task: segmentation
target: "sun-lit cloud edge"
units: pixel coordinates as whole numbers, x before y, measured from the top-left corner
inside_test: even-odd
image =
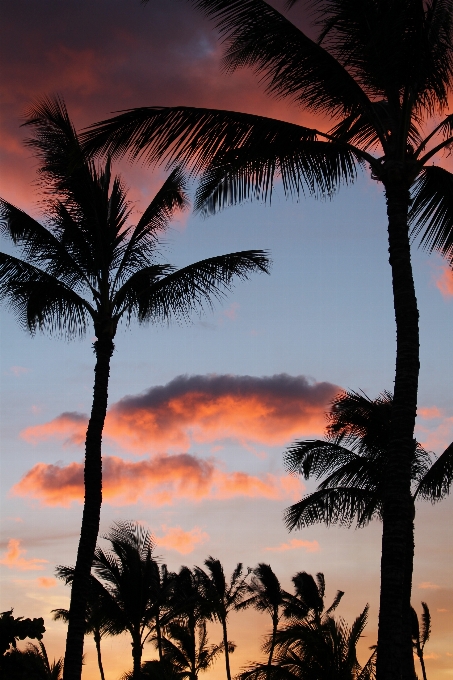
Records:
[[[35,558],[28,558],[23,557],[28,551],[22,548],[20,539],[11,538],[9,539],[6,552],[0,560],[0,564],[7,566],[9,569],[13,569],[21,571],[31,571],[42,570],[46,567],[42,566],[48,563],[48,560]]]
[[[184,555],[191,553],[199,545],[205,544],[210,539],[209,534],[197,526],[188,531],[183,530],[180,526],[170,527],[162,524],[162,529],[164,533],[160,535],[154,533],[154,538],[157,546],[176,551]]]
[[[253,475],[239,471],[227,472],[222,469],[220,463],[212,458],[207,460],[188,454],[169,455],[165,454],[136,462],[127,461],[115,456],[105,457],[103,463],[103,497],[105,502],[115,506],[120,506],[138,503],[153,506],[171,505],[182,500],[197,502],[204,500],[223,500],[241,496],[252,498],[265,498],[269,500],[296,500],[305,488],[298,478],[287,475],[280,476],[271,474]],[[65,466],[37,463],[11,490],[11,495],[38,500],[42,505],[67,507],[73,502],[81,503],[83,499],[83,463],[73,462]]]

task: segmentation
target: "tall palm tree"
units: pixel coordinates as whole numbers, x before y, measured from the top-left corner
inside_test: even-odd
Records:
[[[301,528],[318,522],[351,526],[354,520],[358,527],[366,526],[373,518],[382,519],[382,509],[388,459],[392,405],[392,395],[386,391],[372,401],[363,393],[345,392],[334,398],[328,418],[325,440],[308,440],[296,442],[285,452],[285,466],[289,472],[302,474],[306,480],[313,476],[322,480],[317,489],[289,508],[284,515],[288,529]],[[419,497],[436,502],[448,494],[453,477],[453,444],[449,446],[434,463],[420,444],[414,441],[411,471],[413,514],[415,518],[415,499]],[[408,529],[404,590],[404,626],[408,637],[412,628],[410,605],[414,549],[413,524]],[[415,674],[411,645],[405,644],[403,677],[413,678]]]
[[[112,177],[110,160],[98,168],[92,161],[83,160],[79,139],[62,100],[45,98],[31,109],[26,125],[34,132],[28,142],[38,158],[46,227],[4,199],[0,201],[1,232],[21,251],[22,259],[0,252],[0,298],[8,302],[23,326],[33,334],[38,330],[57,333],[72,337],[82,335],[89,324],[93,324],[96,337],[94,348],[96,359],[93,399],[85,446],[85,496],[81,532],[72,588],[64,670],[64,680],[80,680],[90,571],[98,533],[102,493],[102,470],[101,443],[107,405],[110,364],[118,324],[136,318],[140,323],[166,321],[173,317],[187,318],[192,310],[219,297],[229,289],[234,278],[247,278],[252,271],[267,271],[268,260],[262,251],[248,251],[211,258],[180,269],[156,262],[156,247],[160,233],[167,227],[175,211],[187,205],[183,176],[178,169],[174,170],[135,225],[127,226],[132,210],[125,187],[119,177]]]
[[[196,207],[209,213],[250,198],[269,199],[275,179],[280,175],[286,193],[298,195],[304,187],[314,193],[331,194],[342,181],[353,181],[357,167],[369,168],[372,178],[381,184],[387,204],[389,256],[392,278],[397,345],[389,462],[384,493],[378,657],[378,680],[401,678],[403,622],[403,595],[407,530],[412,521],[410,475],[419,375],[419,318],[411,265],[408,215],[412,191],[420,181],[426,192],[422,207],[449,201],[445,185],[436,183],[429,166],[438,153],[453,143],[453,115],[445,115],[453,80],[453,5],[450,0],[313,0],[309,5],[316,18],[314,40],[264,0],[191,0],[193,4],[214,21],[226,46],[224,65],[228,73],[245,66],[254,69],[269,94],[292,101],[308,111],[332,119],[328,132],[254,115],[212,109],[145,107],[131,110],[95,126],[85,134],[86,149],[120,156],[126,153],[150,162],[178,163],[202,175]],[[441,225],[437,220],[429,237],[436,243]],[[298,0],[288,0],[289,8]],[[441,115],[440,123],[432,116]]]
[[[212,611],[212,616],[222,624],[223,638],[223,650],[224,648],[227,680],[231,680],[231,674],[229,656],[229,646],[227,628],[227,621],[230,611],[241,609],[241,605],[245,600],[245,596],[249,591],[246,579],[251,570],[244,571],[242,563],[238,563],[232,574],[228,584],[226,579],[223,567],[219,560],[209,556],[204,563],[207,569],[208,573],[200,568],[196,568],[204,597],[208,600]]]

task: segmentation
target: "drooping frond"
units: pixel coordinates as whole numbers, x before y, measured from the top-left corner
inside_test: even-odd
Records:
[[[338,189],[341,184],[354,181],[356,177],[356,166],[361,163],[361,158],[356,156],[347,144],[334,144],[316,139],[316,135],[307,130],[307,135],[295,134],[294,128],[285,123],[263,119],[260,124],[250,130],[250,134],[242,146],[225,152],[219,152],[209,169],[202,175],[195,199],[194,211],[201,211],[206,215],[253,198],[265,201],[270,201],[275,182],[281,178],[285,194],[298,198],[305,191],[313,195],[329,196]],[[304,130],[299,127],[299,133]]]
[[[336,524],[350,527],[355,520],[358,527],[363,526],[370,522],[374,517],[379,518],[381,514],[381,500],[378,495],[370,490],[346,487],[336,487],[317,490],[305,496],[298,502],[287,508],[284,513],[284,522],[289,531],[296,529],[301,529],[317,523],[323,523],[327,525]]]
[[[284,452],[284,462],[285,468],[289,473],[293,474],[297,473],[303,475],[306,480],[313,476],[319,479],[323,475],[331,473],[335,469],[357,458],[357,454],[344,447],[332,442],[323,440],[304,440],[297,441]]]
[[[453,442],[447,448],[432,465],[421,478],[415,494],[416,497],[420,497],[426,500],[433,502],[440,500],[449,494],[453,479]]]
[[[89,320],[94,315],[94,311],[86,301],[64,283],[56,278],[34,266],[12,256],[0,252],[0,298],[8,303],[21,325],[33,334],[39,329],[70,338],[84,334]]]
[[[269,4],[261,0],[191,0],[208,16],[213,18],[226,44],[224,61],[226,69],[230,71],[246,66],[252,67],[262,78],[269,93],[282,97],[288,97],[314,111],[334,117],[366,109],[370,103],[367,96],[341,63],[321,46],[312,40]]]
[[[415,238],[421,234],[421,243],[429,252],[438,251],[448,258],[453,266],[453,174],[439,166],[429,166],[424,168],[417,181],[414,188],[414,197],[409,217],[413,226],[412,234]]]
[[[367,450],[379,448],[383,450],[388,446],[391,417],[392,396],[387,390],[380,394],[376,399],[372,400],[364,394],[352,391],[347,391],[334,398],[328,417],[327,433],[329,440],[348,447],[353,451],[361,454]]]
[[[212,305],[213,300],[222,298],[226,291],[230,290],[235,278],[245,280],[253,272],[263,272],[268,273],[269,259],[264,251],[243,251],[207,259],[193,264],[179,270],[163,265],[148,267],[136,273],[122,286],[115,299],[115,308],[120,312],[125,309],[127,314],[136,313],[139,322],[158,321],[168,321],[171,317],[182,320],[188,319],[190,312]]]

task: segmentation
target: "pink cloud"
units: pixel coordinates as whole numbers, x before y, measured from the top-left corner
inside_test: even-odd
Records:
[[[6,565],[8,568],[23,571],[44,570],[43,564],[47,564],[48,560],[35,558],[27,559],[22,556],[28,552],[20,547],[21,541],[13,538],[9,540],[7,550],[4,556],[0,560],[0,564]]]
[[[435,276],[435,282],[437,287],[443,296],[443,297],[447,298],[453,296],[453,272],[451,268],[446,265],[441,265],[437,270]]]
[[[313,552],[318,552],[320,548],[318,541],[315,540],[311,541],[297,539],[293,539],[288,542],[280,544],[279,546],[273,547],[266,547],[265,550],[273,552],[286,552],[284,551],[299,549],[304,548],[306,552],[312,553]]]
[[[118,506],[140,502],[154,506],[161,506],[181,500],[200,501],[206,499],[225,499],[242,496],[274,500],[298,498],[303,487],[299,479],[291,476],[278,476],[270,474],[255,476],[240,472],[224,472],[214,459],[205,460],[189,454],[163,455],[137,462],[125,461],[118,457],[105,457],[103,465],[103,497],[106,502]],[[38,463],[12,489],[13,495],[37,499],[48,506],[69,506],[73,501],[83,502],[83,464],[74,462],[64,467]]]
[[[141,395],[125,397],[110,408],[106,419],[104,436],[124,449],[141,453],[151,451],[172,451],[189,448],[192,442],[207,443],[230,438],[246,445],[249,441],[269,446],[282,445],[296,436],[321,435],[325,427],[325,412],[328,404],[340,388],[330,383],[313,383],[303,376],[281,374],[267,377],[235,376],[231,375],[179,376],[166,385],[153,387]],[[64,444],[83,444],[88,417],[79,413],[66,412],[47,423],[25,429],[21,434],[25,440],[34,443],[52,438],[63,440]]]
[[[160,536],[156,535],[155,538],[157,545],[173,550],[185,555],[193,552],[196,546],[206,543],[209,539],[209,535],[198,527],[194,527],[191,531],[184,531],[180,526],[174,527],[166,527],[165,525],[161,528],[164,530],[164,534]]]
[[[447,448],[453,439],[453,417],[443,418],[443,420],[435,427],[427,427],[417,424],[416,428],[417,438],[421,443],[425,449],[435,451],[440,454]]]
[[[19,377],[29,372],[30,370],[31,369],[25,367],[19,366],[11,366],[10,368],[10,372],[17,377]]]
[[[39,588],[42,588],[47,589],[55,587],[57,584],[56,578],[40,577],[38,578],[37,579],[37,584]]]
[[[426,420],[439,418],[443,415],[439,408],[435,406],[430,407],[424,407],[418,408],[418,415],[422,418]]]
[[[430,582],[429,581],[425,581],[418,584],[418,588],[421,589],[429,589],[436,590],[441,588],[442,587],[438,585]]]

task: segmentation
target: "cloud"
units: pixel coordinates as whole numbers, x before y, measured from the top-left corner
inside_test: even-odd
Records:
[[[282,374],[266,377],[223,375],[211,375],[179,376],[164,386],[156,386],[139,395],[125,397],[111,407],[106,418],[104,436],[124,449],[141,453],[152,451],[172,451],[190,448],[190,443],[206,443],[226,439],[233,439],[244,444],[251,442],[269,446],[282,445],[297,436],[321,435],[325,427],[325,411],[329,403],[340,388],[330,383],[309,381],[305,376],[292,376]],[[47,423],[27,428],[21,436],[32,444],[53,437],[67,444],[82,445],[88,417],[84,414],[67,412]]]
[[[39,588],[49,589],[55,587],[57,584],[56,578],[40,577],[36,580]]]
[[[8,568],[23,571],[43,570],[44,568],[43,564],[47,564],[48,560],[35,558],[29,559],[22,557],[27,552],[25,549],[21,549],[20,545],[21,541],[17,539],[12,538],[8,541],[8,545],[6,553],[0,560],[0,564],[6,565]]]
[[[209,539],[209,535],[198,527],[194,527],[191,531],[184,531],[180,526],[174,527],[167,527],[163,525],[164,534],[160,536],[154,536],[155,539],[158,546],[161,546],[171,550],[174,550],[184,555],[193,552],[196,546],[206,543]]]
[[[436,268],[435,281],[437,287],[443,296],[443,297],[447,298],[453,296],[453,272],[451,268],[446,265],[442,265],[438,268]]]
[[[442,417],[443,414],[439,408],[435,406],[431,407],[424,407],[418,408],[417,412],[419,417],[426,420],[434,419]]]
[[[289,550],[293,550],[297,549],[304,548],[306,552],[312,553],[313,552],[318,552],[320,548],[318,541],[315,540],[311,541],[297,539],[293,539],[288,542],[280,544],[279,546],[273,547],[266,547],[265,550],[273,552],[284,552]]]
[[[433,427],[423,426],[417,422],[416,429],[417,440],[428,450],[435,451],[440,454],[447,448],[453,439],[453,417],[442,418],[442,421]]]
[[[296,477],[267,474],[255,476],[242,472],[224,472],[214,459],[205,460],[189,454],[159,455],[157,457],[136,462],[130,462],[114,456],[103,458],[103,499],[108,503],[118,506],[140,502],[148,505],[159,506],[170,504],[183,499],[196,502],[206,499],[225,499],[242,496],[274,500],[285,499],[297,499],[304,487]],[[38,499],[46,506],[69,506],[73,501],[83,502],[83,464],[74,462],[66,466],[37,463],[12,489],[13,495]]]
[[[436,590],[441,588],[441,586],[432,583],[428,581],[424,581],[426,582],[419,583],[418,586],[419,589],[429,589]]]
[[[19,366],[11,366],[10,368],[10,372],[17,377],[19,377],[31,371],[30,370],[30,369],[25,367]]]

